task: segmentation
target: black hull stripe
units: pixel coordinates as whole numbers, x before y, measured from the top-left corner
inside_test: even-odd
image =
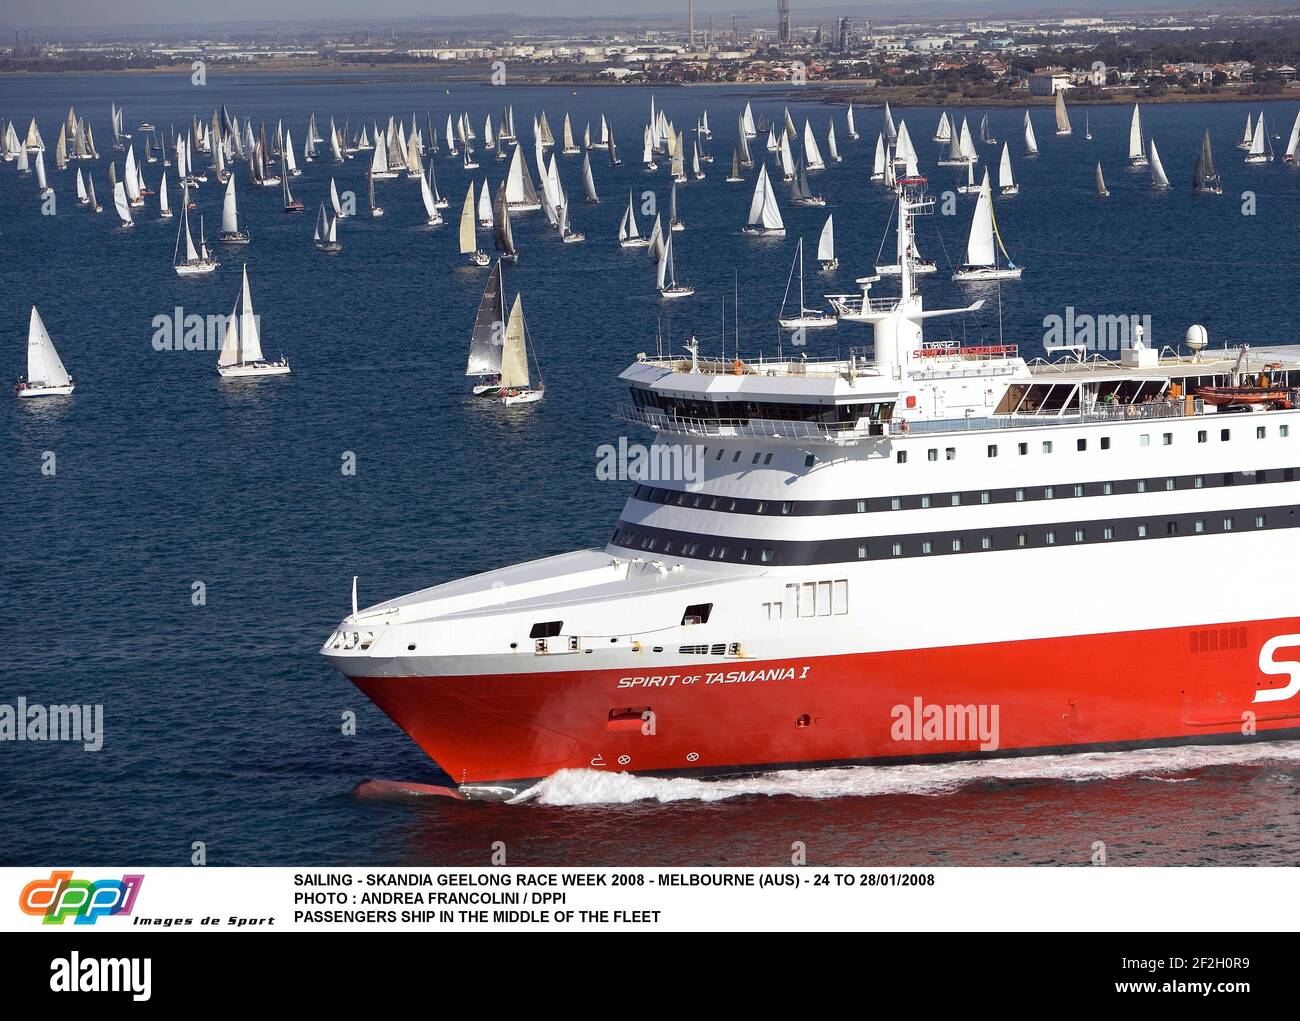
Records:
[[[798,566],[874,560],[887,560],[1175,538],[1293,528],[1300,524],[1295,504],[1174,514],[1157,514],[1117,519],[1093,519],[1026,525],[801,541],[709,535],[658,528],[619,520],[610,544],[639,557],[670,556],[688,559],[775,566]]]
[[[798,500],[734,498],[638,483],[631,497],[649,503],[750,515],[801,517],[927,509],[935,509],[947,507],[1018,503],[1169,491],[1172,482],[1172,491],[1205,490],[1295,481],[1297,467],[1279,467],[1250,472],[1207,472],[1194,475],[1166,476],[1080,483],[1012,487],[984,490],[968,490],[857,499]]]

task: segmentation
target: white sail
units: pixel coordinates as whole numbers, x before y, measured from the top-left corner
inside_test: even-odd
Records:
[[[960,149],[962,157],[967,160],[973,162],[978,159],[969,127],[968,120],[963,117],[960,133]]]
[[[1294,121],[1293,126],[1284,151],[1285,154],[1291,154],[1294,160],[1296,158],[1297,146],[1300,145],[1300,112],[1298,112]]]
[[[234,179],[233,173],[228,179],[223,201],[222,218],[222,224],[221,229],[223,233],[238,233],[238,221]]]
[[[1014,186],[1015,182],[1009,152],[1008,144],[1004,142],[1001,154],[1000,161],[998,179],[998,185],[1000,189],[1006,189]]]
[[[951,125],[946,111],[943,111],[933,136],[933,141],[947,141],[951,136]]]
[[[848,136],[851,140],[857,138],[858,134],[855,127],[854,112],[852,103],[849,103],[847,111],[847,118]]]
[[[339,197],[334,179],[331,176],[330,187],[330,203],[335,216],[338,217],[342,215],[341,207]]]
[[[834,124],[832,120],[828,130],[827,142],[828,154],[833,162],[839,162],[841,158],[837,146]]]
[[[182,225],[185,239],[186,251],[185,261],[188,265],[199,261],[200,256],[194,244],[188,221],[188,207],[187,196],[183,190],[182,213]]]
[[[1242,147],[1247,147],[1251,144],[1253,137],[1252,118],[1249,111],[1246,116],[1245,128],[1241,144]]]
[[[583,163],[583,183],[586,196],[589,202],[598,203],[599,200],[591,168],[589,154],[585,153]]]
[[[1149,141],[1149,157],[1153,186],[1159,188],[1167,188],[1169,184],[1153,136]]]
[[[243,363],[259,362],[263,360],[258,321],[253,309],[246,263],[243,269],[242,292],[242,307],[240,317],[239,346],[239,360]]]
[[[1266,134],[1264,124],[1264,116],[1262,110],[1256,123],[1249,150],[1250,155],[1255,156],[1264,156],[1266,149]]]
[[[764,164],[757,179],[749,213],[748,222],[751,226],[759,225],[768,230],[784,230],[784,223]]]
[[[886,159],[885,158],[885,149],[882,135],[878,134],[873,164],[872,179],[878,179],[883,178],[885,170]]]
[[[896,161],[906,162],[910,159],[915,159],[917,155],[910,136],[910,132],[904,120],[900,119],[898,123],[894,148]]]
[[[521,296],[517,295],[506,326],[501,358],[500,382],[502,387],[511,388],[528,388],[530,380],[527,359]]]
[[[994,236],[991,193],[988,174],[986,169],[980,190],[968,240],[966,266],[992,267],[995,261]]]
[[[115,208],[124,226],[130,226],[133,222],[129,204],[122,181],[116,181],[113,188]]]
[[[1038,155],[1038,148],[1032,123],[1028,110],[1025,110],[1024,127],[1025,142],[1027,153],[1031,155]]]
[[[752,138],[757,137],[757,132],[750,103],[747,102],[742,116],[743,118],[744,131],[747,137]]]
[[[34,304],[29,322],[27,369],[27,384],[42,384],[48,386],[67,386],[70,382],[70,377],[60,358],[41,318]]]
[[[461,254],[473,254],[477,249],[477,242],[475,216],[474,189],[472,180],[468,187],[459,224],[459,250]]]
[[[77,168],[76,179],[76,191],[78,200],[84,204],[88,199],[87,193],[82,173],[81,168]],[[164,176],[164,186],[165,184],[165,174]]]
[[[284,135],[283,154],[286,171],[289,174],[295,174],[297,169],[290,131],[287,128]]]
[[[441,216],[437,211],[436,202],[429,184],[428,179],[422,172],[421,176],[421,196],[426,215],[428,221],[440,220]],[[472,193],[472,181],[470,187]]]
[[[1140,114],[1140,107],[1135,102],[1130,125],[1129,140],[1129,160],[1140,160],[1144,158],[1144,149],[1142,141]]]
[[[631,192],[629,192],[628,204],[624,219],[620,226],[619,240],[636,239],[640,237],[637,223],[635,217],[635,211]]]
[[[159,191],[160,212],[166,214],[170,212],[166,170],[163,171]]]
[[[829,262],[835,259],[834,249],[833,214],[827,216],[827,219],[819,239],[817,259],[822,262]]]
[[[803,143],[804,147],[805,167],[808,171],[824,169],[824,162],[810,123],[806,118],[805,122]]]
[[[780,148],[779,152],[782,171],[784,178],[788,180],[794,176],[795,170],[794,161],[788,134],[783,133],[781,137]]]
[[[1056,121],[1056,134],[1061,136],[1070,135],[1072,130],[1064,100],[1064,92],[1058,89],[1056,93],[1055,119]]]
[[[494,220],[491,197],[487,178],[485,176],[481,189],[478,202],[478,218],[481,225],[487,228],[493,228]]]
[[[128,199],[134,204],[141,199],[141,190],[138,175],[138,171],[134,154],[134,146],[129,146],[127,154],[124,175],[124,185]]]

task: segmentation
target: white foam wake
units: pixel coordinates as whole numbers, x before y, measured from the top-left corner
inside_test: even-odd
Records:
[[[1300,763],[1300,742],[1265,742],[1252,745],[1202,746],[972,761],[935,765],[868,766],[775,772],[742,778],[703,780],[688,778],[653,778],[588,769],[567,769],[547,777],[512,800],[512,804],[530,800],[546,805],[626,804],[644,800],[665,803],[691,800],[713,802],[747,796],[791,796],[817,799],[895,795],[942,795],[967,785],[994,780],[1014,781],[1033,780],[1083,782],[1133,776],[1164,781],[1193,779],[1175,775],[1212,766],[1258,764],[1273,761],[1287,767]]]

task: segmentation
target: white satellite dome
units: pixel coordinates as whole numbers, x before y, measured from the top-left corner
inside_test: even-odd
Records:
[[[1193,324],[1186,330],[1185,341],[1186,345],[1198,359],[1200,353],[1208,344],[1208,334],[1204,326],[1197,324]]]

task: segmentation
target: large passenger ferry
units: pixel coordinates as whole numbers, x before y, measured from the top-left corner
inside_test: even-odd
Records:
[[[1138,335],[1120,352],[1026,360],[1013,345],[925,341],[922,322],[965,309],[926,310],[904,258],[900,296],[834,295],[839,318],[872,326],[871,357],[760,360],[640,355],[621,375],[631,394],[620,417],[651,431],[662,452],[699,460],[690,480],[637,482],[605,545],[456,580],[351,613],[321,651],[419,745],[468,797],[509,797],[561,768],[707,776],[767,770],[1270,740],[1300,736],[1300,600],[1290,568],[1300,560],[1298,502],[1300,348],[1209,348],[1194,329],[1190,351],[1155,350]]]

